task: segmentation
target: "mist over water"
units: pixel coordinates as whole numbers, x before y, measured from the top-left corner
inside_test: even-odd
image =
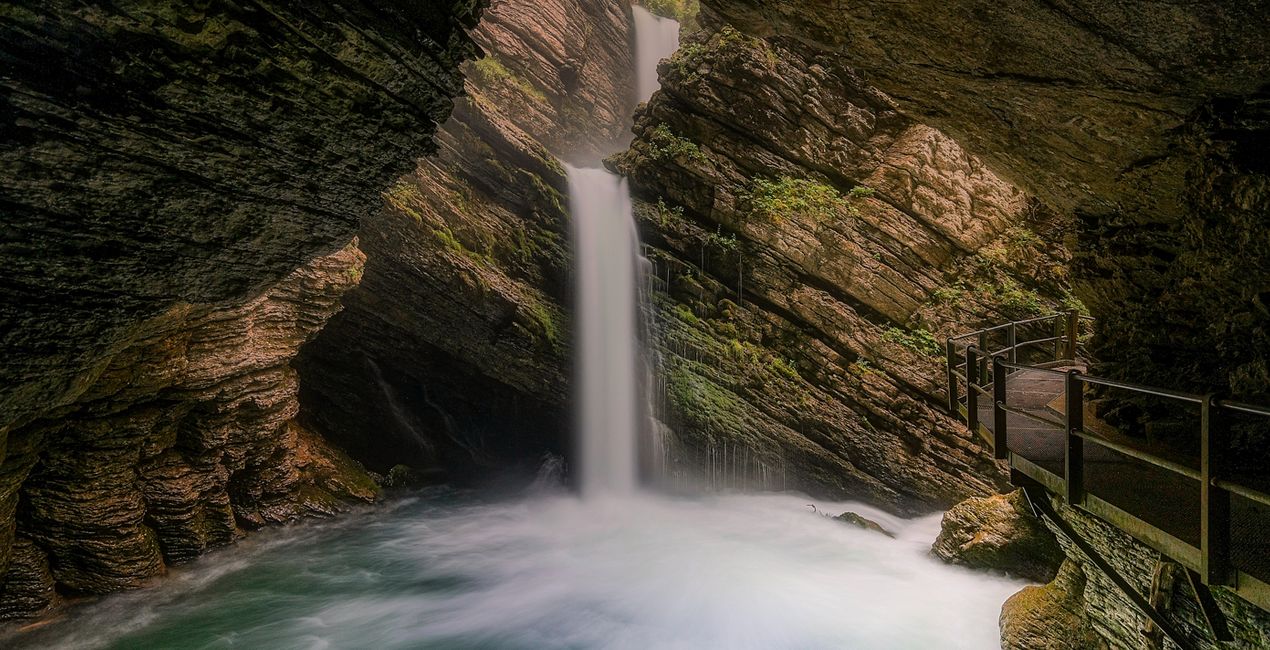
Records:
[[[267,532],[180,570],[154,589],[114,596],[79,613],[75,621],[20,636],[24,648],[395,648],[578,649],[731,648],[986,649],[999,647],[996,622],[1001,602],[1021,584],[944,565],[925,556],[939,519],[900,520],[862,505],[817,503],[820,512],[857,511],[898,533],[896,540],[810,513],[807,498],[793,495],[721,496],[689,500],[632,496],[582,500],[563,493],[540,494],[521,500],[484,503],[458,493],[436,492],[333,523]]]

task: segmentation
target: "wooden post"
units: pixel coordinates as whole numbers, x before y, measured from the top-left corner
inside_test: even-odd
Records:
[[[1228,583],[1229,577],[1230,525],[1230,492],[1212,484],[1215,478],[1223,478],[1225,456],[1228,444],[1229,422],[1220,412],[1215,395],[1208,394],[1201,403],[1201,523],[1200,527],[1201,565],[1200,576],[1204,585],[1223,585]]]
[[[947,404],[949,414],[955,417],[960,416],[957,409],[959,402],[957,388],[957,380],[955,369],[958,362],[958,358],[953,340],[950,337],[946,342],[946,366],[948,390],[948,400]]]
[[[1053,317],[1053,323],[1052,332],[1054,337],[1061,337],[1064,335],[1065,324],[1061,316],[1055,316]],[[1054,342],[1054,361],[1062,360],[1062,355],[1064,350],[1063,345],[1063,339],[1057,338]]]
[[[1079,314],[1075,310],[1067,311],[1066,326],[1066,359],[1076,360],[1077,355],[1077,344],[1079,333]]]
[[[993,357],[993,385],[994,419],[993,436],[994,458],[998,460],[1008,459],[1009,453],[1007,438],[1007,422],[1008,414],[1004,409],[1008,399],[1007,386],[1008,371],[1003,364],[1002,358],[998,355]]]
[[[1067,501],[1073,505],[1084,504],[1084,474],[1083,439],[1075,433],[1083,431],[1083,385],[1079,378],[1081,371],[1073,369],[1068,371],[1065,380],[1066,424],[1065,483]]]
[[[967,395],[966,399],[967,415],[967,425],[971,432],[977,434],[978,424],[978,394],[976,390],[979,380],[978,370],[979,364],[977,349],[974,345],[968,345],[966,351],[966,361]]]

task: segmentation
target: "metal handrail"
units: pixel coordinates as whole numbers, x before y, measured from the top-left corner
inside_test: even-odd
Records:
[[[1203,402],[1203,396],[1168,389],[1156,388],[1134,383],[1082,375],[1079,379],[1085,383],[1123,389],[1149,395],[1174,399],[1198,404]]]
[[[1087,510],[1098,503],[1086,501],[1083,446],[1086,441],[1200,483],[1201,515],[1199,549],[1182,543],[1186,550],[1176,550],[1174,560],[1198,551],[1199,573],[1203,584],[1232,584],[1238,567],[1231,567],[1229,495],[1235,495],[1270,506],[1270,495],[1224,477],[1228,420],[1221,414],[1235,412],[1270,418],[1270,407],[1088,375],[1078,370],[1059,371],[1047,366],[1078,358],[1083,345],[1079,339],[1080,322],[1095,319],[1070,312],[1007,323],[946,339],[949,391],[949,408],[955,416],[964,405],[966,423],[973,432],[985,432],[995,459],[1008,459],[1019,474],[1053,486],[1073,506]],[[1084,386],[1095,385],[1200,405],[1201,455],[1199,469],[1167,459],[1147,451],[1084,430]],[[1062,474],[1054,484],[1054,474],[1009,451],[1008,414],[1014,414],[1061,429],[1067,441]],[[1006,380],[1013,371],[1041,372],[1064,377],[1065,413],[1063,420],[1009,406]],[[1025,341],[1016,341],[1017,326],[1061,318],[1054,326],[1062,334]],[[1021,348],[1053,342],[1055,360],[1041,365],[1019,363],[1016,358]],[[1131,534],[1147,541],[1171,534],[1129,514],[1134,522],[1116,524]],[[979,397],[987,397],[993,408],[992,427],[980,426]],[[1006,329],[1008,346],[999,350],[989,349],[987,334]],[[958,389],[958,379],[968,386],[964,396]],[[1038,470],[1051,478],[1033,476]],[[976,342],[961,342],[977,337]]]
[[[1156,456],[1128,445],[1114,442],[1104,437],[1082,430],[1072,430],[1072,435],[1078,436],[1085,440],[1089,441],[1140,461],[1166,469],[1198,481],[1203,481],[1200,471],[1185,465]]]

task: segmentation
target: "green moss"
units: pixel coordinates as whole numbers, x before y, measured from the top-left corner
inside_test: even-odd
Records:
[[[933,333],[923,328],[919,328],[908,332],[894,327],[888,327],[882,334],[883,340],[899,345],[917,353],[929,356],[940,356],[943,352],[943,347]]]
[[[641,0],[640,4],[655,15],[673,19],[680,23],[681,34],[690,33],[698,29],[699,0]]]
[[[668,125],[662,123],[648,130],[645,134],[650,156],[655,160],[664,162],[671,161],[689,161],[706,162],[706,157],[697,144],[675,134]]]
[[[563,346],[563,328],[561,324],[562,317],[557,313],[555,309],[537,301],[533,301],[523,305],[521,311],[530,327],[541,340],[553,349],[560,350]]]
[[[794,380],[801,379],[794,364],[791,360],[774,356],[769,365],[770,369],[775,373],[789,379]]]
[[[512,71],[493,55],[472,62],[472,68],[478,79],[488,85],[504,83],[520,91],[527,97],[543,104],[548,102],[546,95],[531,82]]]
[[[722,226],[718,226],[715,233],[709,233],[705,235],[703,244],[707,247],[717,249],[726,254],[736,252],[739,246],[738,240],[734,232],[724,236],[721,230]]]
[[[680,320],[689,325],[696,326],[701,323],[700,319],[696,316],[688,306],[681,304],[676,304],[674,308],[675,316]]]
[[[789,218],[800,218],[823,222],[832,221],[843,215],[858,216],[858,210],[852,205],[832,186],[815,180],[782,176],[774,180],[756,178],[751,182],[748,196],[751,214],[776,224],[782,223]],[[855,188],[850,195],[857,198],[872,194],[857,193],[861,188]]]
[[[659,197],[656,207],[658,223],[663,230],[668,229],[673,225],[677,225],[683,221],[684,215],[684,210],[682,206],[670,207]]]

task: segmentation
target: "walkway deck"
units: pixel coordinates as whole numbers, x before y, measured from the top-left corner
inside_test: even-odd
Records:
[[[1256,476],[1235,473],[1230,438],[1270,426],[1270,407],[1130,383],[1086,374],[1084,365],[1083,334],[1089,333],[1088,318],[1070,312],[1005,323],[947,339],[946,349],[950,412],[961,415],[999,458],[1008,458],[1015,480],[1021,485],[1038,484],[1080,510],[1102,519],[1190,569],[1202,583],[1228,587],[1270,612],[1270,474],[1264,467],[1248,467]],[[1195,430],[1190,452],[1129,437],[1098,419],[1086,399],[1092,388],[1164,401],[1172,408],[1194,409],[1194,416],[1175,423]],[[1064,413],[1069,403],[1081,411],[1073,418]],[[996,421],[1001,420],[1004,431],[994,432]],[[998,375],[1004,385],[992,385]]]

